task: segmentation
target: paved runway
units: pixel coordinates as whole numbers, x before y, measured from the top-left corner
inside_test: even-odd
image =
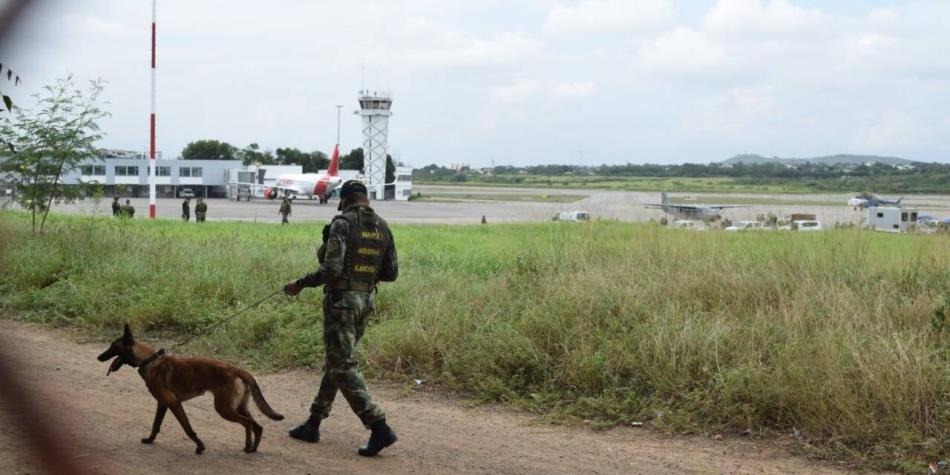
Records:
[[[372,206],[391,223],[440,224],[478,224],[483,214],[489,222],[531,222],[548,221],[558,211],[588,210],[595,219],[612,219],[624,221],[644,221],[661,218],[664,214],[659,210],[644,208],[645,203],[659,203],[659,193],[584,189],[564,189],[431,186],[418,185],[412,191],[441,196],[456,195],[463,201],[397,201],[374,202]],[[725,211],[723,215],[731,220],[754,219],[756,215],[771,212],[779,216],[795,213],[813,213],[827,227],[837,223],[858,222],[863,214],[846,205],[849,194],[779,194],[670,193],[671,198],[679,198],[691,203],[728,204],[731,197],[744,205],[759,200],[763,203]],[[231,220],[279,223],[279,201],[257,199],[250,202],[237,202],[224,199],[205,200],[209,204],[208,220]],[[904,197],[904,207],[920,207],[921,214],[950,218],[950,195],[909,195]],[[325,222],[336,213],[336,200],[325,206],[314,201],[296,201],[290,222],[316,221]],[[556,194],[583,195],[587,197],[571,203],[478,200],[486,195],[551,195]],[[109,214],[111,200],[105,199],[97,206],[90,201],[53,207],[58,212],[85,214]],[[157,214],[162,218],[179,218],[181,209],[181,199],[158,199]],[[130,200],[137,211],[136,219],[147,215],[147,199],[134,198]]]

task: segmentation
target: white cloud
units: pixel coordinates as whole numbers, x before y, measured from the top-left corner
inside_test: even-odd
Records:
[[[748,0],[718,0],[704,18],[703,25],[706,30],[716,33],[729,34],[780,35],[802,33],[813,34],[826,28],[831,22],[831,17],[820,10],[800,8],[785,0]]]
[[[726,134],[738,136],[760,136],[763,128],[779,113],[775,87],[769,85],[736,87],[723,91],[708,100],[702,101],[688,108],[684,118],[683,126],[703,134]]]
[[[522,103],[531,99],[540,89],[540,85],[538,81],[532,80],[520,80],[514,83],[495,87],[491,90],[491,100],[493,104],[500,105],[510,105]]]
[[[867,121],[859,126],[853,139],[852,146],[855,150],[871,152],[891,152],[903,149],[913,149],[920,146],[928,141],[928,137],[932,134],[930,128],[905,111],[894,109],[886,109],[872,119]]]
[[[813,0],[705,0],[681,3],[670,0],[533,0],[526,2],[432,0],[325,2],[281,2],[276,6],[248,0],[159,1],[158,148],[173,156],[189,141],[215,137],[241,146],[255,141],[265,148],[288,147],[323,150],[335,141],[337,103],[355,109],[354,92],[362,86],[392,90],[396,98],[390,143],[413,163],[478,162],[484,146],[508,151],[524,163],[557,161],[524,137],[543,137],[546,146],[570,150],[579,141],[608,144],[599,156],[585,152],[585,158],[610,163],[643,156],[662,162],[711,159],[751,148],[769,154],[818,154],[863,150],[945,162],[950,155],[948,111],[950,102],[950,1],[932,0],[877,2],[817,2]],[[101,122],[107,137],[102,146],[142,150],[148,134],[140,118],[148,115],[148,3],[119,0],[47,1],[29,31],[11,35],[6,58],[25,82],[9,91],[19,103],[30,104],[29,94],[70,70],[80,81],[103,75],[112,118]],[[341,142],[350,149],[361,143],[359,117],[345,114]],[[597,108],[573,106],[595,95],[623,100],[597,101]]]
[[[735,104],[740,112],[749,117],[756,118],[772,112],[776,104],[776,100],[774,94],[774,87],[768,85],[761,87],[741,87],[732,89],[730,93]]]
[[[900,16],[895,10],[886,8],[878,8],[871,11],[868,15],[868,20],[871,25],[878,26],[889,26],[895,24],[900,20]]]
[[[128,26],[90,15],[86,15],[74,13],[69,13],[64,16],[64,23],[70,31],[70,35],[78,35],[101,39],[126,39],[130,36],[131,30]]]
[[[543,46],[539,41],[520,33],[502,33],[490,39],[473,38],[454,32],[447,31],[433,38],[424,46],[410,48],[407,53],[408,59],[419,66],[428,67],[469,67],[508,62],[521,59],[538,53]]]
[[[707,72],[712,72],[725,64],[726,51],[723,45],[690,28],[684,27],[678,27],[672,31],[662,34],[652,41],[645,44],[639,49],[638,55],[643,65],[652,72],[664,74],[685,74]]]
[[[563,82],[556,85],[554,91],[556,95],[564,97],[585,97],[591,95],[595,89],[595,84],[591,81],[583,81],[581,82]]]
[[[489,100],[483,103],[479,115],[478,126],[487,130],[498,130],[501,125],[522,124],[528,119],[532,104],[531,100],[535,98],[541,90],[541,85],[538,81],[530,79],[520,79],[510,83],[494,86],[489,89]]]
[[[607,33],[651,30],[668,24],[673,19],[675,11],[673,4],[670,0],[586,0],[571,6],[556,5],[549,13],[544,26],[544,31],[552,33]]]

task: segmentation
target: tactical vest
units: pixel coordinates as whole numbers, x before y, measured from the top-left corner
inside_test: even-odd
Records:
[[[340,279],[332,283],[331,289],[366,292],[374,291],[378,282],[378,277],[386,251],[390,245],[388,225],[368,207],[360,206],[345,212],[334,219],[345,219],[350,225],[350,232],[347,240],[344,260],[343,273]]]

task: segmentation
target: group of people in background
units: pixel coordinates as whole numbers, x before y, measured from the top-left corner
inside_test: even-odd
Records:
[[[126,199],[124,205],[120,204],[120,197],[114,197],[111,207],[113,216],[118,217],[133,218],[135,213],[135,209],[131,204],[129,199]],[[207,204],[199,197],[195,209],[195,216],[196,222],[204,222],[207,214]],[[190,198],[186,198],[182,205],[182,219],[186,222],[190,220],[191,215],[190,208]]]
[[[130,200],[126,199],[124,205],[119,204],[119,197],[114,197],[111,207],[112,209],[112,213],[114,217],[123,217],[130,218],[134,217],[135,212],[135,208],[131,205]]]
[[[195,206],[195,216],[196,222],[200,223],[205,222],[207,211],[207,205],[202,198],[197,198],[197,202]],[[190,220],[190,198],[186,198],[182,204],[182,219],[187,222]]]
[[[131,205],[130,200],[126,199],[124,205],[120,205],[120,197],[114,197],[112,204],[112,212],[114,217],[125,217],[132,218],[135,213],[135,208]],[[207,213],[207,205],[202,198],[197,198],[197,202],[194,209],[195,215],[195,221],[199,223],[205,222]],[[291,213],[291,202],[289,198],[284,198],[280,206],[278,213],[282,218],[282,224],[289,224],[288,218]],[[182,212],[181,217],[186,222],[190,221],[191,217],[191,198],[185,198],[182,204]]]

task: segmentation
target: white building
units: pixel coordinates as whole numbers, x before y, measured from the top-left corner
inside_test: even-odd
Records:
[[[240,166],[241,162],[236,160],[172,160],[158,159],[154,161],[156,167],[155,180],[157,196],[163,198],[177,197],[185,189],[191,190],[196,197],[225,197],[227,188],[228,170]],[[150,160],[142,158],[101,158],[83,160],[77,168],[63,175],[62,182],[67,185],[82,183],[89,183],[101,186],[106,196],[128,196],[133,197],[148,196],[148,186]]]

